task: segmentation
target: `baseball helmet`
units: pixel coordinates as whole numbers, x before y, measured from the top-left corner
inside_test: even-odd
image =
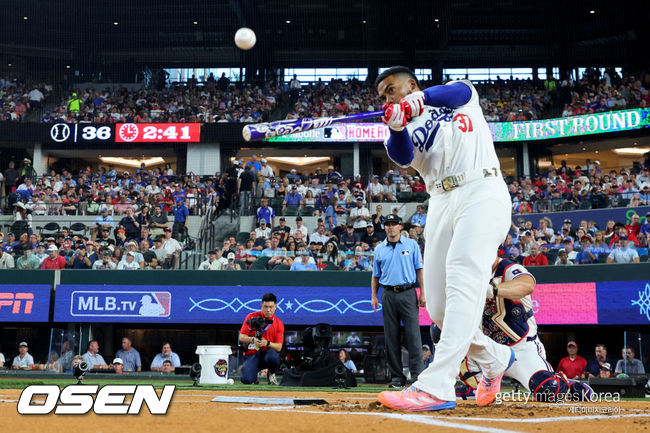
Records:
[[[529,388],[536,401],[541,402],[554,402],[563,397],[569,390],[569,384],[559,375],[549,371],[540,370],[533,374],[529,380]]]

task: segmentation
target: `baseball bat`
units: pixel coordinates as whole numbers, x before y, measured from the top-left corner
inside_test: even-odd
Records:
[[[336,123],[349,122],[363,120],[382,116],[384,111],[374,111],[344,116],[334,117],[306,118],[247,125],[243,128],[242,133],[244,140],[248,142],[280,136],[288,135],[305,131],[323,128]]]

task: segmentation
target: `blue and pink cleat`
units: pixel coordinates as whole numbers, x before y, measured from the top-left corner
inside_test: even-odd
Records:
[[[391,409],[408,411],[412,412],[419,411],[436,411],[449,409],[453,409],[457,406],[455,401],[449,401],[441,400],[427,393],[412,386],[400,391],[384,391],[379,394],[378,401],[383,405]]]
[[[475,398],[478,406],[487,406],[494,402],[498,393],[500,392],[501,382],[505,372],[511,367],[515,360],[515,353],[511,349],[511,356],[508,365],[505,370],[494,378],[487,378],[484,374],[482,377],[477,389]]]

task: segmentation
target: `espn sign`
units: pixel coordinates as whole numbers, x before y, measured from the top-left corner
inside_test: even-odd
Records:
[[[136,415],[140,413],[144,403],[152,415],[162,415],[166,414],[175,391],[175,385],[165,385],[159,397],[153,385],[105,385],[100,389],[98,385],[68,385],[62,389],[55,385],[31,385],[26,387],[21,394],[17,407],[18,413],[22,415],[43,415],[53,413],[57,415],[82,415],[92,411],[99,415]],[[127,396],[131,396],[130,401],[126,401]]]
[[[0,322],[47,322],[49,318],[50,292],[50,285],[14,285],[2,284],[0,287]]]

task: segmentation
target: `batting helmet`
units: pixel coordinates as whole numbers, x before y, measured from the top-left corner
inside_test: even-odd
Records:
[[[529,388],[536,401],[543,402],[553,402],[557,400],[559,396],[565,395],[569,390],[569,385],[561,376],[549,371],[540,370],[532,375],[529,381]]]

